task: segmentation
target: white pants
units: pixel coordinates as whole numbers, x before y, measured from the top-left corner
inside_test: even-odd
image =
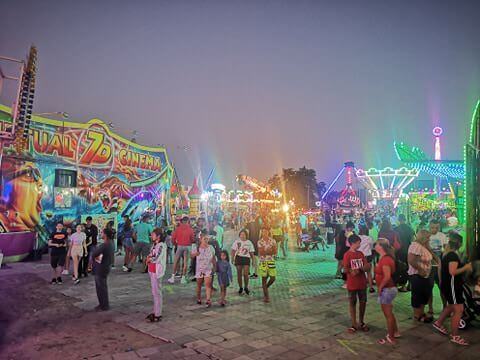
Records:
[[[154,305],[153,306],[153,311],[154,315],[158,317],[162,315],[163,300],[162,293],[162,288],[161,279],[162,278],[158,279],[156,273],[153,273],[149,272],[150,279]]]

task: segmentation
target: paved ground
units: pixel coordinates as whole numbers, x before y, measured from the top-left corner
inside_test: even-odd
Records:
[[[263,304],[259,279],[252,281],[250,287],[253,291],[250,296],[239,296],[236,292],[236,286],[231,287],[228,297],[229,304],[225,309],[215,305],[209,309],[195,304],[194,284],[182,285],[164,285],[165,308],[163,321],[155,324],[145,323],[144,318],[151,310],[151,296],[148,278],[137,269],[131,273],[123,273],[118,266],[109,277],[109,283],[112,309],[109,316],[112,321],[156,339],[154,346],[124,349],[129,351],[112,354],[102,351],[100,346],[90,358],[115,359],[227,359],[247,360],[278,359],[358,359],[366,356],[370,359],[478,359],[480,348],[480,332],[473,327],[463,334],[473,345],[466,349],[450,344],[447,338],[436,333],[427,325],[416,324],[411,320],[410,293],[400,294],[395,303],[395,311],[403,337],[396,346],[381,346],[376,344],[376,340],[385,335],[385,322],[374,297],[370,297],[367,312],[367,322],[371,328],[371,332],[352,335],[345,333],[349,322],[345,290],[341,289],[341,281],[332,278],[336,265],[333,259],[333,248],[325,252],[319,251],[308,253],[290,251],[288,259],[278,261],[278,280],[271,289],[272,303]],[[75,300],[72,305],[88,312],[97,304],[93,281],[91,277],[76,287],[68,282],[62,286],[51,286],[51,292],[59,292]],[[0,281],[3,276],[14,276],[31,272],[47,280],[50,276],[47,262],[16,264],[0,272]],[[231,243],[234,233],[227,233],[227,244]],[[95,337],[95,327],[91,334]]]

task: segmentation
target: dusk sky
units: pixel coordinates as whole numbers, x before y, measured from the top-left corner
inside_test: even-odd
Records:
[[[120,134],[130,137],[133,130],[138,130],[137,142],[148,145],[166,144],[182,181],[189,183],[199,168],[205,173],[216,167],[216,180],[231,186],[235,174],[242,173],[264,179],[284,167],[313,167],[319,180],[330,182],[345,161],[352,160],[360,168],[398,166],[392,143],[397,139],[421,147],[429,154],[433,153],[432,128],[437,125],[444,127],[443,152],[445,158],[460,159],[473,107],[480,95],[480,1],[226,1],[145,1],[0,0],[0,55],[23,58],[33,42],[39,49],[39,66],[35,112],[68,111],[71,120],[84,122],[95,116],[113,123]]]

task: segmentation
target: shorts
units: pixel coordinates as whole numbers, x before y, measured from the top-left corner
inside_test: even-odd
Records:
[[[136,255],[141,255],[144,257],[148,256],[148,255],[150,251],[150,243],[140,242],[137,241],[134,246],[134,251]]]
[[[175,258],[177,259],[189,256],[191,251],[191,246],[186,246],[178,245],[175,252]]]
[[[50,259],[51,267],[54,269],[58,267],[58,266],[63,267],[65,264],[66,256],[66,252],[64,253],[56,254],[52,254],[50,255]]]
[[[411,294],[411,306],[414,308],[420,308],[420,307],[428,304],[428,302],[432,295],[433,284],[429,278],[424,278],[417,274],[410,276]]]
[[[398,289],[396,287],[392,287],[390,288],[383,288],[383,289],[380,295],[379,293],[378,299],[378,303],[382,305],[391,305],[393,302],[398,293]]]
[[[276,266],[275,261],[271,260],[273,261],[264,261],[259,263],[258,270],[258,275],[261,277],[276,277]]]
[[[204,270],[206,271],[201,271],[196,273],[195,276],[196,279],[200,279],[213,277],[213,275],[212,270]]]
[[[445,299],[449,305],[465,304],[465,300],[463,294],[462,287],[459,287],[455,286],[451,287],[450,284],[444,284],[441,288],[441,292],[445,298]]]
[[[79,245],[73,245],[71,248],[71,256],[74,257],[83,257],[83,255],[84,251],[83,246]]]
[[[356,304],[357,300],[357,297],[359,302],[366,302],[367,300],[367,293],[366,289],[361,289],[363,290],[358,290],[348,291],[348,296],[351,303]]]
[[[252,260],[248,257],[240,256],[236,256],[234,262],[236,266],[249,266],[251,261]]]
[[[134,248],[134,244],[132,238],[124,238],[123,240],[123,244],[124,248],[132,249]]]

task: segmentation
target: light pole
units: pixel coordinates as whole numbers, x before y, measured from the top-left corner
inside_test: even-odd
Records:
[[[307,191],[307,207],[309,211],[310,208],[310,184],[308,184],[306,185]]]

